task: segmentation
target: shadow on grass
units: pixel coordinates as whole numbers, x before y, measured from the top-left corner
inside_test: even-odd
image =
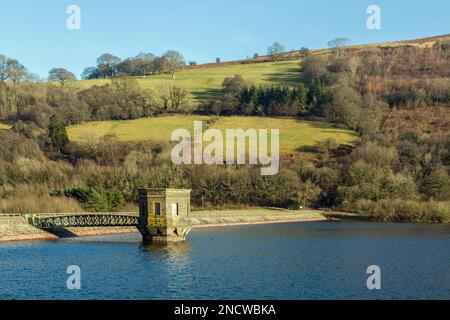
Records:
[[[354,149],[354,147],[350,145],[341,145],[335,150],[334,150],[333,154],[335,157],[339,157],[349,155]]]
[[[301,146],[303,147],[296,148],[297,153],[298,152],[313,153],[317,153],[317,148],[314,146]]]
[[[264,80],[267,81],[280,85],[298,85],[302,83],[301,78],[301,69],[299,68],[288,68],[280,72],[267,74]]]
[[[332,133],[336,133],[335,129],[336,130],[344,131],[349,134],[357,136],[356,132],[354,132],[344,126],[340,126],[340,125],[328,122],[325,122],[328,120],[324,119],[320,118],[320,119],[316,118],[314,119],[305,118],[301,119],[297,119],[298,122],[307,123],[313,128],[324,130],[330,130],[332,131],[327,131],[325,132]]]
[[[207,89],[209,90],[201,91],[195,91],[191,92],[192,95],[194,99],[198,101],[205,102],[216,100],[220,98],[222,93],[222,90],[220,89]]]
[[[349,154],[353,151],[354,147],[350,145],[345,144],[341,144],[334,150],[333,151],[331,155],[334,157],[341,157]],[[316,154],[319,153],[317,146],[303,146],[296,149],[297,152],[312,153]]]

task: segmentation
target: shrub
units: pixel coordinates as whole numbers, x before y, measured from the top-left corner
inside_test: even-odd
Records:
[[[73,187],[67,188],[64,191],[65,196],[75,198],[87,209],[96,212],[103,212],[114,211],[119,209],[125,205],[125,201],[123,195],[119,192],[115,190],[105,190],[101,188],[83,187]]]
[[[436,201],[421,202],[410,200],[391,199],[389,200],[381,200],[377,202],[365,200],[358,201],[352,204],[353,210],[365,216],[369,219],[379,221],[415,222],[435,222],[444,223],[450,221],[450,202],[434,202]]]
[[[47,186],[40,184],[29,184],[6,185],[0,186],[0,213],[56,213],[79,212],[83,211],[80,205],[75,199],[71,199],[63,196],[58,197],[52,196]]]

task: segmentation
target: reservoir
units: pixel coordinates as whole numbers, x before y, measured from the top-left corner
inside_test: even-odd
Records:
[[[293,223],[258,225],[248,225],[218,228],[193,229],[185,243],[163,244],[142,244],[140,233],[106,236],[61,239],[54,241],[0,243],[0,299],[450,299],[450,225],[414,224],[392,224],[349,222],[301,222]],[[381,290],[371,290],[367,289],[367,268],[372,265],[380,266],[381,273]],[[69,276],[66,272],[68,266],[79,266],[81,273],[81,290],[68,290],[66,283]]]

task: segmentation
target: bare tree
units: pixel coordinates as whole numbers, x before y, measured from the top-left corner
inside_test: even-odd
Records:
[[[281,44],[278,42],[274,42],[273,45],[268,47],[267,54],[273,58],[274,60],[278,60],[281,54],[285,52],[285,47]]]
[[[71,72],[63,68],[54,68],[49,71],[49,75],[48,80],[51,81],[59,82],[62,87],[63,85],[67,83],[72,81],[76,81],[76,76]]]
[[[117,65],[121,62],[120,58],[109,53],[106,53],[102,55],[97,59],[97,66],[101,73],[103,77],[108,78],[114,77],[116,75],[117,71]]]
[[[7,67],[7,74],[8,74],[7,78],[14,82],[18,82],[22,80],[23,78],[27,73],[27,69],[15,59],[8,59],[6,63]]]
[[[169,50],[162,56],[167,60],[169,72],[174,79],[174,72],[186,64],[183,56],[180,52],[173,50]]]
[[[164,56],[160,57],[157,57],[153,62],[154,71],[159,74],[162,74],[168,72],[169,68],[169,64],[167,58]]]
[[[8,78],[8,67],[7,63],[8,59],[6,56],[0,54],[0,81],[3,82],[7,80]]]
[[[304,55],[305,55],[305,56],[310,54],[310,50],[306,47],[302,47],[300,50],[300,53]]]
[[[350,44],[350,40],[348,38],[342,37],[338,37],[328,42],[328,47],[334,50],[335,53],[337,57],[343,56],[342,55],[346,46],[348,46]]]

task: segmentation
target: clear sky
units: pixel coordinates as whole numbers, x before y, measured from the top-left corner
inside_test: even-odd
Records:
[[[410,39],[450,33],[450,0],[444,0],[240,0],[172,0],[168,1],[140,0],[14,0],[0,0],[0,53],[19,59],[30,71],[46,77],[51,67],[64,67],[79,76],[85,67],[95,65],[96,58],[107,51],[122,58],[133,56],[142,51],[159,55],[168,49],[174,49],[183,53],[187,61],[212,62],[219,56],[223,61],[246,58],[256,53],[265,54],[269,45],[276,41],[280,42],[288,49],[298,49],[305,46],[311,49],[326,47],[328,40],[337,37],[347,37],[355,44]],[[382,30],[370,30],[366,27],[367,7],[374,4],[381,8]],[[66,12],[68,5],[78,5],[81,10],[81,30],[68,30],[66,26],[68,16]]]

